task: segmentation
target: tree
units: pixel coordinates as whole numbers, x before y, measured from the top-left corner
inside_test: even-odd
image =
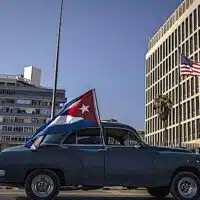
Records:
[[[164,145],[167,145],[167,127],[168,117],[171,111],[173,105],[172,102],[167,95],[159,95],[158,97],[154,99],[153,108],[155,110],[158,112],[158,116],[164,124],[165,131],[164,134]]]

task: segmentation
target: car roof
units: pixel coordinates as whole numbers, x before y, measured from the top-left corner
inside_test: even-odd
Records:
[[[136,129],[135,129],[132,127],[128,125],[122,123],[116,122],[111,122],[101,121],[101,125],[106,128],[116,128],[127,129],[137,132]]]

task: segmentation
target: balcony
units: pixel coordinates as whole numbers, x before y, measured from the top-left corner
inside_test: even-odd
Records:
[[[24,132],[10,131],[5,131],[7,132],[3,131],[1,133],[0,131],[2,137],[3,136],[20,136],[29,137],[35,132]]]
[[[19,99],[35,100],[45,100],[50,101],[52,100],[52,96],[41,96],[29,95],[23,94],[25,95],[15,94],[0,94],[0,98],[11,98],[16,100]],[[56,97],[56,101],[59,102],[65,103],[66,102],[66,98]]]
[[[26,117],[41,118],[41,117],[44,118],[49,118],[50,116],[50,114],[38,114],[26,113],[22,113],[10,112],[6,112],[0,111],[0,116],[19,116],[23,117],[26,116]]]
[[[17,107],[32,108],[42,108],[51,109],[51,105],[40,105],[26,104],[12,103],[4,103],[0,102],[0,106],[11,107]],[[60,106],[56,106],[56,109],[60,109],[61,107]]]
[[[42,126],[44,123],[39,123],[33,122],[29,123],[25,122],[27,123],[19,122],[0,122],[0,125],[5,126],[25,126],[38,127],[38,128]]]

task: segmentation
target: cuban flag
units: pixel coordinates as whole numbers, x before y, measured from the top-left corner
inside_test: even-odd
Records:
[[[76,131],[82,128],[95,126],[100,125],[100,118],[97,112],[97,107],[95,99],[95,90],[93,89],[65,104],[61,110],[61,112],[48,122],[38,129],[36,133],[34,133],[30,139],[25,143],[25,147],[31,148],[35,148],[34,142],[40,143],[44,136],[49,134],[64,133],[68,133],[74,131]]]

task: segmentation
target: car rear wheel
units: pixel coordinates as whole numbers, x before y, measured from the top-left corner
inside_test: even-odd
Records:
[[[58,195],[60,187],[60,182],[58,177],[53,171],[47,170],[35,170],[28,175],[25,182],[25,190],[27,195],[30,199],[37,200],[46,200],[53,199]]]
[[[169,188],[167,187],[155,187],[151,188],[147,188],[148,193],[152,196],[157,198],[161,198],[167,196],[169,193]]]
[[[200,197],[200,181],[198,177],[193,173],[189,172],[181,172],[177,174],[176,174],[172,181],[171,188],[171,193],[173,197],[173,199],[178,200],[190,200],[199,199]]]

